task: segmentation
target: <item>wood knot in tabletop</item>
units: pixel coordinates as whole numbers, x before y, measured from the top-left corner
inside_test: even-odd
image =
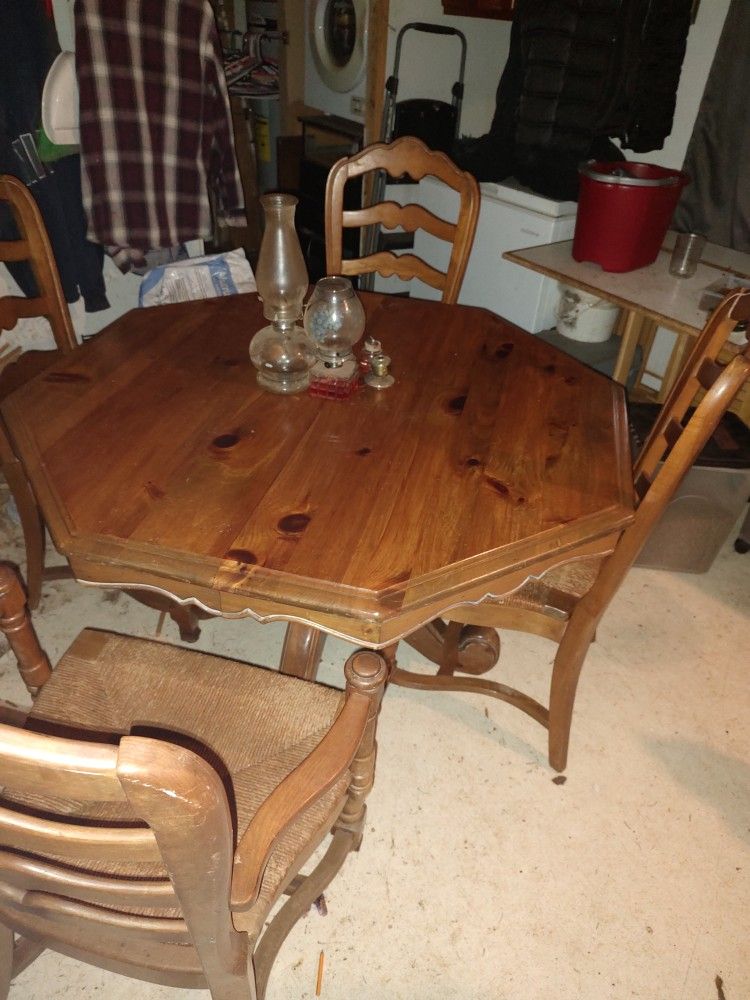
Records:
[[[311,519],[310,515],[303,513],[291,513],[281,518],[278,522],[278,529],[285,534],[295,534],[303,532],[307,527]]]

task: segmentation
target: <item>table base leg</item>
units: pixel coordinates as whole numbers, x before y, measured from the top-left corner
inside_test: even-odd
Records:
[[[445,622],[437,618],[403,641],[439,666],[433,675],[396,668],[391,670],[390,683],[403,687],[421,690],[445,692],[460,691],[492,697],[518,708],[546,728],[550,725],[548,709],[529,696],[498,681],[486,679],[475,675],[486,673],[498,662],[500,647],[500,640],[496,629],[484,626],[465,625],[459,622]]]
[[[279,667],[279,672],[309,680],[315,679],[324,648],[326,637],[325,633],[313,627],[292,622],[287,627]]]
[[[214,616],[192,605],[179,603],[162,594],[151,591],[127,588],[123,592],[133,599],[146,606],[169,615],[171,619],[178,627],[181,641],[191,643],[197,642],[201,633],[199,622]]]
[[[449,675],[457,670],[475,675],[486,673],[494,667],[499,660],[500,642],[497,631],[489,627],[466,625],[454,622],[447,623],[441,619],[435,619],[403,640],[417,651],[438,665],[440,674]]]

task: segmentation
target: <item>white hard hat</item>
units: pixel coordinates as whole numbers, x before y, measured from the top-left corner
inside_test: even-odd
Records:
[[[75,66],[75,55],[71,52],[61,52],[51,66],[44,84],[41,106],[42,114],[42,125],[45,133],[52,142],[59,145],[78,144],[80,140],[79,123],[79,98]]]

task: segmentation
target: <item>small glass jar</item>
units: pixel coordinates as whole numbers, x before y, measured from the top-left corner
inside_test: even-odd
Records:
[[[327,369],[336,369],[347,363],[354,363],[352,347],[361,338],[365,325],[365,314],[361,303],[354,291],[351,281],[347,278],[339,276],[320,278],[304,311],[304,327],[315,343],[318,354]]]

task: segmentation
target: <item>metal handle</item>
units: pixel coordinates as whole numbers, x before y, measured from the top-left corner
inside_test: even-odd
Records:
[[[604,173],[596,170],[587,163],[579,166],[579,173],[593,180],[609,184],[639,187],[660,187],[677,185],[682,179],[680,175],[674,175],[658,178],[643,178],[627,174],[624,168],[617,168],[610,173]]]
[[[463,37],[463,33],[456,29],[448,26],[422,22],[410,22],[402,28],[402,32],[409,29],[412,29],[428,33],[448,35],[455,35]]]
[[[458,83],[462,85],[465,69],[467,45],[465,34],[457,29],[447,26],[423,22],[411,22],[404,25],[397,34],[393,72],[386,86],[391,92],[395,100],[398,87],[398,75],[400,63],[401,49],[403,37],[406,32],[413,29],[423,32],[457,37],[460,42],[461,52]],[[395,84],[390,88],[391,80]],[[460,111],[460,98],[458,105]]]

